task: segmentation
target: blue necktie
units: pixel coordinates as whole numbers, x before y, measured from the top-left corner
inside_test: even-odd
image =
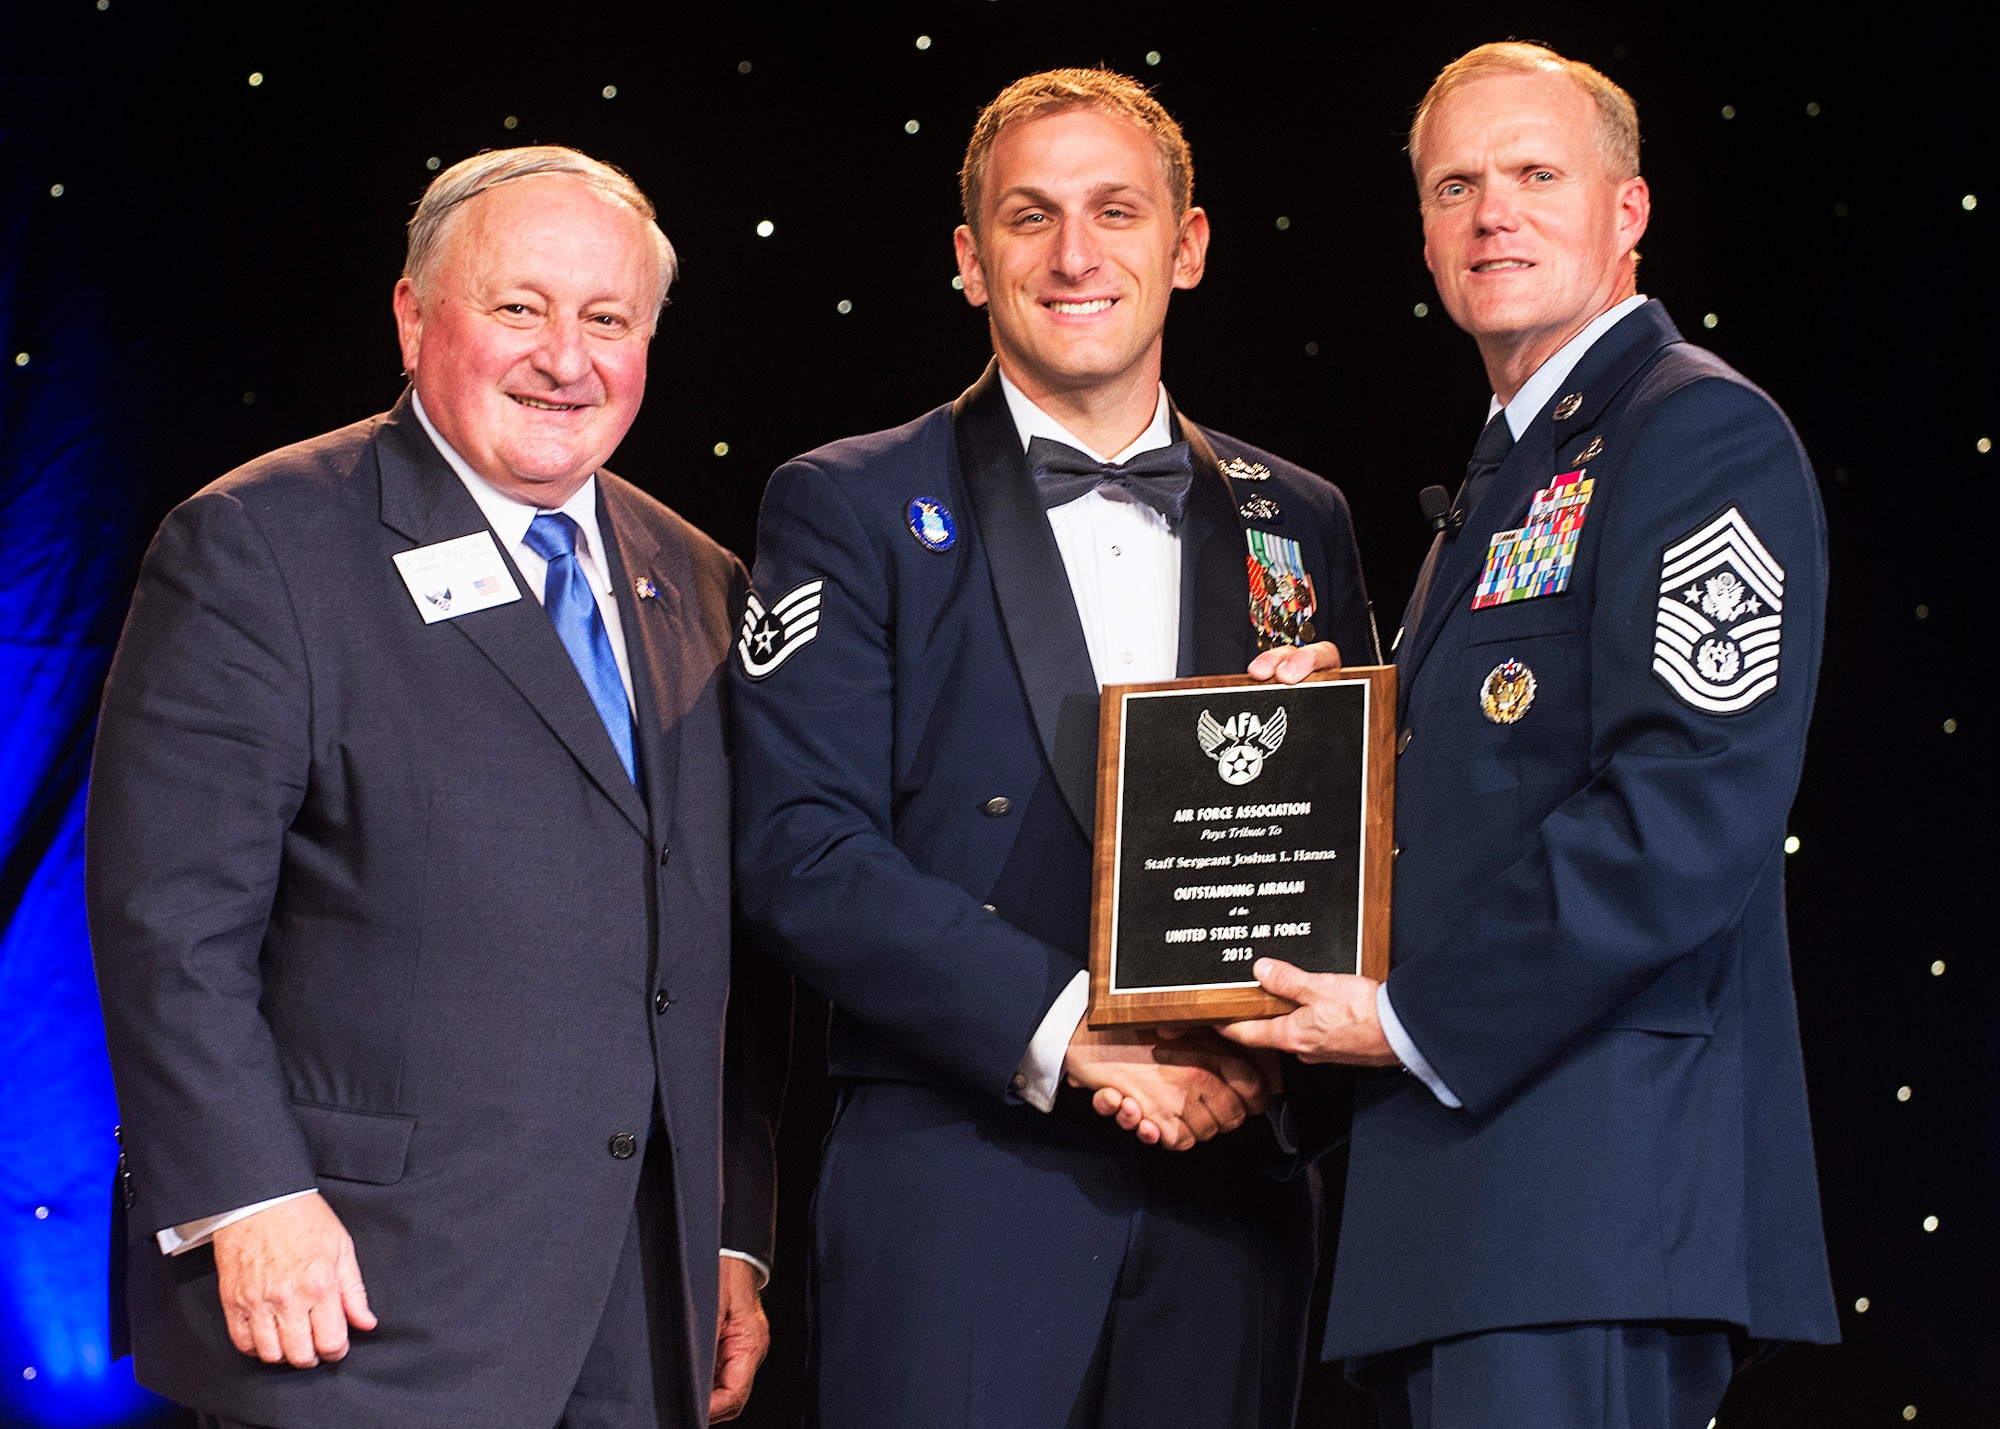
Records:
[[[625,690],[596,599],[576,557],[577,524],[565,514],[544,512],[535,517],[526,533],[525,544],[548,562],[543,605],[553,622],[558,637],[569,654],[609,734],[628,776],[636,783],[632,718]]]

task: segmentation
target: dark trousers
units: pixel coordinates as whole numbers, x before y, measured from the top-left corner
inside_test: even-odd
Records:
[[[1069,1096],[1049,1115],[964,1092],[905,1083],[864,1082],[848,1088],[828,1142],[815,1204],[812,1350],[819,1429],[1291,1429],[1303,1367],[1317,1208],[1311,1183],[1274,1180],[1268,1128],[1259,1124],[1187,1154],[1146,1148]]]
[[[1381,1429],[1704,1429],[1716,1416],[1735,1366],[1735,1345],[1729,1330],[1714,1325],[1605,1323],[1499,1330],[1420,1346],[1349,1368],[1356,1381],[1375,1388]]]

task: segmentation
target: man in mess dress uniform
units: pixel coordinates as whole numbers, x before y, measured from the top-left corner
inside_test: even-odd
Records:
[[[734,661],[739,908],[768,949],[833,1002],[828,1061],[842,1091],[815,1201],[813,1344],[819,1422],[831,1429],[1292,1424],[1304,1354],[1317,1211],[1311,1179],[1270,1176],[1281,1151],[1266,1110],[1279,1074],[1208,1032],[1169,1042],[1146,1030],[1097,1033],[1085,1026],[1098,694],[1103,684],[1244,672],[1295,681],[1317,665],[1377,658],[1346,502],[1321,478],[1184,418],[1160,382],[1168,297],[1202,277],[1209,221],[1191,202],[1191,160],[1178,126],[1139,84],[1099,70],[1037,74],[1007,88],[979,118],[965,162],[957,260],[968,301],[987,310],[996,360],[959,399],[899,428],[832,444],[781,467],[763,499],[753,593]]]
[[[1482,45],[1444,70],[1417,113],[1410,140],[1430,268],[1447,311],[1478,343],[1493,391],[1489,420],[1455,501],[1431,501],[1440,530],[1394,645],[1400,680],[1392,971],[1386,983],[1260,964],[1264,986],[1303,1005],[1285,1017],[1228,1029],[1245,1044],[1371,1067],[1357,1085],[1344,1214],[1324,1350],[1376,1389],[1385,1426],[1704,1429],[1738,1366],[1769,1342],[1835,1340],[1785,925],[1782,843],[1803,757],[1821,644],[1826,565],[1823,513],[1808,458],[1777,405],[1714,355],[1683,341],[1661,304],[1636,291],[1637,247],[1650,215],[1632,100],[1602,74],[1534,45]]]

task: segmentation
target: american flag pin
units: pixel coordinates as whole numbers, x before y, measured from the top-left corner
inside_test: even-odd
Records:
[[[658,589],[655,583],[648,577],[642,576],[635,579],[635,594],[641,599],[655,599],[658,594]]]

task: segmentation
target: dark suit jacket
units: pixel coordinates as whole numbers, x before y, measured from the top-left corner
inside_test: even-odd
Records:
[[[967,1086],[1002,1099],[1035,1029],[1087,956],[1099,692],[1065,570],[993,366],[959,401],[898,429],[835,443],[785,465],[771,479],[760,517],[755,587],[767,606],[810,581],[823,581],[816,635],[762,679],[732,660],[738,770],[737,894],[748,925],[776,957],[836,1004],[828,1040],[833,1074]],[[1179,435],[1191,442],[1196,478],[1182,527],[1182,674],[1240,673],[1256,652],[1247,585],[1245,525],[1296,540],[1318,596],[1317,631],[1359,664],[1375,659],[1375,637],[1345,500],[1324,479],[1175,415]],[[954,517],[956,540],[948,550],[931,550],[910,531],[910,502],[937,501]],[[1275,514],[1245,522],[1238,505],[1260,496]],[[1225,476],[1225,464],[1240,458],[1264,477]]]
[[[1728,1322],[1761,1339],[1835,1340],[1785,928],[1782,840],[1803,757],[1820,653],[1826,573],[1824,521],[1811,466],[1773,402],[1712,355],[1681,340],[1659,303],[1649,303],[1606,332],[1520,439],[1457,537],[1435,548],[1428,601],[1397,647],[1403,701],[1390,1000],[1412,1039],[1465,1109],[1448,1110],[1414,1076],[1367,1073],[1357,1083],[1349,1178],[1325,1348],[1328,1357],[1363,1355],[1480,1330],[1555,1322],[1674,1319]],[[1581,466],[1594,484],[1566,592],[1472,608],[1491,536],[1521,526],[1536,492]],[[1509,661],[1533,674],[1533,700],[1512,724],[1482,712],[1482,690]]]
[[[658,503],[607,472],[598,475],[601,520],[635,682],[639,789],[628,778],[549,617],[532,597],[425,626],[390,559],[394,553],[487,529],[480,510],[417,423],[407,394],[392,412],[253,461],[171,512],[148,553],[104,698],[89,809],[89,916],[124,1131],[129,1324],[140,1382],[176,1400],[248,1422],[312,1427],[404,1423],[545,1429],[559,1416],[599,1320],[632,1216],[643,1156],[614,1157],[612,1137],[645,1138],[659,1102],[670,1141],[678,1266],[667,1269],[655,1349],[686,1378],[677,1391],[705,1409],[716,1305],[724,1010],[729,988],[728,780],[720,668],[744,585],[740,564]],[[258,1365],[227,1343],[211,1249],[164,1259],[155,1231],[315,1185],[350,1229],[379,1325],[340,1364],[303,1372]],[[768,1184],[750,1174],[732,1190],[733,1230],[769,1229]],[[745,1129],[762,1113],[738,1100]]]

